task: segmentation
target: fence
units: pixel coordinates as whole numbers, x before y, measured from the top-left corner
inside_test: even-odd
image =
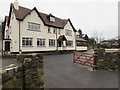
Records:
[[[88,53],[84,52],[80,52],[74,51],[73,58],[73,63],[78,63],[82,65],[89,66],[87,67],[92,67],[94,69],[96,67],[96,63],[95,60],[96,62],[95,58],[95,54]]]

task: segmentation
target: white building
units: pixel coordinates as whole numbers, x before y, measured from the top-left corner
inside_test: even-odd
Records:
[[[9,51],[13,53],[16,52],[33,52],[46,51],[65,50],[76,50],[76,41],[75,36],[76,38],[76,31],[70,20],[71,19],[61,19],[52,15],[53,14],[46,14],[39,12],[38,11],[35,7],[32,9],[24,8],[26,7],[19,6],[19,4],[16,0],[14,3],[10,5],[10,9],[9,16],[7,17],[5,17],[4,34],[3,47],[3,51]],[[82,50],[86,50],[87,49],[84,45],[82,48]]]

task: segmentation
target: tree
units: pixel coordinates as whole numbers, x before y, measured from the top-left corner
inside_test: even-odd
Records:
[[[3,32],[4,28],[4,22],[0,21],[0,40],[2,40],[4,36],[3,37],[4,34],[4,30]]]
[[[79,28],[78,33],[79,37],[83,36],[82,35],[82,30],[80,29]]]
[[[84,39],[88,41],[89,39],[88,35],[86,34],[84,37]]]
[[[2,39],[3,35],[3,31],[4,25],[3,20],[0,14],[0,41]]]
[[[89,38],[88,43],[90,45],[95,45],[96,43],[96,42],[94,38]]]
[[[80,28],[78,31],[78,35],[81,39],[82,38],[84,34],[82,34],[82,30]]]
[[[104,40],[104,38],[102,32],[95,31],[93,35],[94,40],[95,38],[96,44],[97,44]]]

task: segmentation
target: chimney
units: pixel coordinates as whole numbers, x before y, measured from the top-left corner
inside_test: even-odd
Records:
[[[18,10],[19,10],[19,2],[16,0],[15,0],[13,4],[15,9]]]

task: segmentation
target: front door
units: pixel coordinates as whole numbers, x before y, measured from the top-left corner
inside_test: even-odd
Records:
[[[61,47],[62,45],[62,41],[58,41],[58,47]]]
[[[5,41],[5,51],[10,51],[10,41]]]

